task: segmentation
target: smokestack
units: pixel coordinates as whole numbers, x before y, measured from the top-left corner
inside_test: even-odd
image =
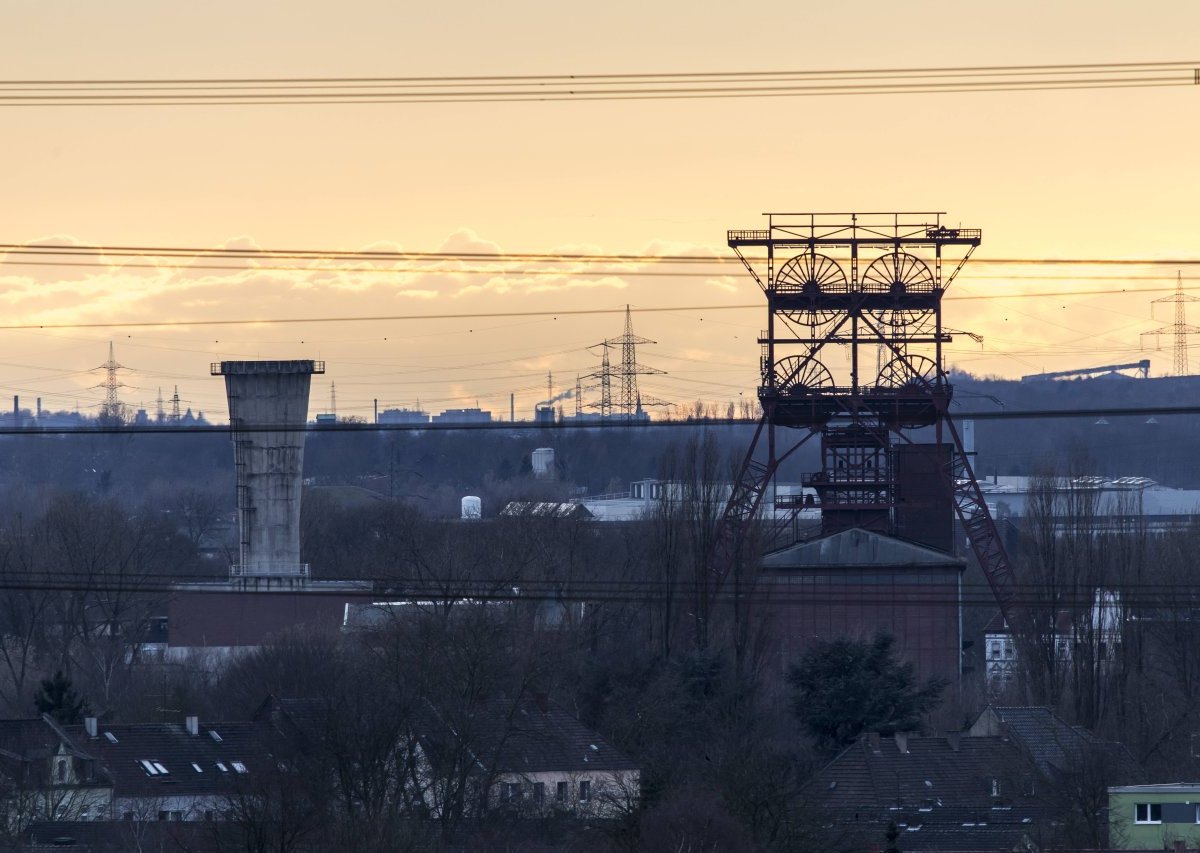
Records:
[[[41,419],[42,413],[42,401],[39,396],[36,400],[36,405],[37,417]]]
[[[379,422],[378,400],[376,397],[373,402],[374,406],[374,422],[377,426]]]
[[[510,393],[510,422],[515,422],[515,393]]]
[[[20,426],[19,396],[14,394],[13,401],[13,423],[14,427]]]

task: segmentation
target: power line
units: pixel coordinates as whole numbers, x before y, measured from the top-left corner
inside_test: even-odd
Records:
[[[438,252],[407,250],[371,250],[293,249],[102,245],[56,245],[0,243],[0,253],[21,255],[80,256],[134,256],[205,258],[328,260],[335,261],[483,261],[494,262],[669,263],[728,265],[742,270],[742,262],[737,258],[715,254],[580,253],[576,252]],[[1036,258],[972,257],[971,265],[1078,265],[1179,266],[1200,265],[1200,258]]]
[[[1154,62],[940,68],[582,74],[433,77],[321,77],[86,80],[0,80],[0,106],[184,106],[378,104],[417,103],[458,103],[823,96],[1133,88],[1197,85],[1197,62]]]

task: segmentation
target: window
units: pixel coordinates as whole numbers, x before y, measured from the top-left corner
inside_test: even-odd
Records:
[[[567,800],[568,783],[563,781],[557,782],[556,791],[556,800],[558,803],[565,804]]]
[[[134,813],[131,811],[124,811],[123,814],[123,820],[130,821],[134,820]]]
[[[204,810],[204,821],[213,821],[215,816],[214,810]]]
[[[219,770],[226,773],[229,772],[225,764],[221,762],[216,762],[216,765]]]
[[[538,782],[533,784],[533,798],[535,803],[540,806],[545,802],[545,783],[541,782]]]
[[[237,761],[233,761],[231,764],[236,772],[240,774],[244,774],[248,772],[246,767],[243,762]]]
[[[590,781],[579,781],[579,802],[584,803],[588,802],[590,798],[590,788],[591,784]]]
[[[512,802],[520,799],[521,795],[521,787],[520,783],[506,783],[504,788],[506,800]]]
[[[57,779],[58,782],[66,782],[66,762],[63,760],[59,760],[56,765]]]
[[[999,797],[1001,794],[1001,789],[1000,780],[997,778],[992,778],[990,785],[991,797]]]
[[[1139,803],[1135,805],[1135,822],[1139,824],[1158,824],[1162,822],[1162,806],[1158,803]]]
[[[164,810],[157,813],[157,819],[160,821],[166,821],[168,818],[168,812]]]

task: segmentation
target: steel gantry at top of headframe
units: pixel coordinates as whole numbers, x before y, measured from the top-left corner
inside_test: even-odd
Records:
[[[854,526],[916,540],[944,550],[952,549],[951,503],[959,517],[1006,618],[1012,615],[1016,587],[1010,565],[959,436],[947,413],[953,392],[944,370],[942,347],[951,341],[942,324],[942,295],[981,240],[981,230],[947,226],[941,213],[767,213],[767,229],[728,231],[728,243],[767,296],[767,325],[761,336],[760,422],[742,464],[716,536],[711,565],[718,587],[729,575],[769,492],[780,463],[815,435],[821,438],[821,469],[803,480],[817,492],[825,534]],[[763,520],[782,529],[791,523],[780,512],[784,502],[768,501],[769,515]],[[941,501],[917,494],[920,482],[940,482]],[[923,430],[920,442],[908,433]]]

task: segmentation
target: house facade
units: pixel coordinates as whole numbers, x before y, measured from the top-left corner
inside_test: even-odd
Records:
[[[1108,789],[1109,807],[1110,847],[1116,850],[1152,850],[1171,849],[1182,841],[1186,849],[1200,848],[1200,783],[1171,783],[1112,787]]]

